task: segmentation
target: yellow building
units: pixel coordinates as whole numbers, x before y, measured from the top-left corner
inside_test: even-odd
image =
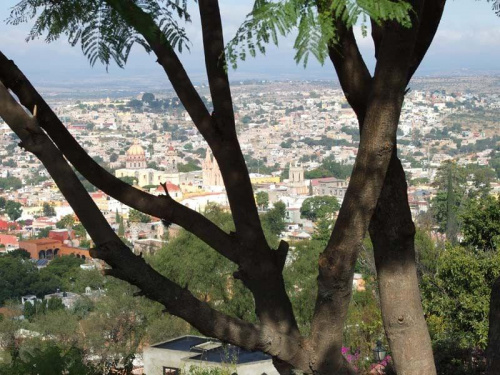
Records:
[[[250,175],[251,183],[254,184],[276,184],[280,182],[280,177],[278,176],[267,175],[255,174],[251,173]]]

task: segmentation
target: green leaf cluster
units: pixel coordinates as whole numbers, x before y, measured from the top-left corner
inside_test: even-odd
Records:
[[[83,360],[84,357],[81,349],[74,347],[65,350],[53,342],[40,342],[40,347],[27,348],[14,357],[12,362],[8,365],[0,366],[0,375],[22,375],[35,373],[39,375],[68,374],[77,375],[97,375],[99,372]]]
[[[139,211],[134,209],[130,209],[129,214],[129,221],[132,222],[148,223],[151,222],[151,218],[150,216]]]
[[[237,31],[235,36],[228,44],[226,48],[227,59],[234,69],[236,69],[238,60],[245,60],[248,52],[252,58],[259,52],[265,55],[267,44],[272,43],[278,46],[280,37],[286,36],[297,30],[294,46],[296,52],[295,61],[306,66],[311,53],[322,65],[328,55],[328,49],[337,43],[337,32],[334,20],[339,20],[351,28],[361,18],[363,22],[363,28],[366,29],[366,20],[368,16],[377,23],[393,20],[406,27],[411,27],[410,13],[411,7],[408,2],[400,0],[396,1],[388,0],[323,0],[316,2],[305,0],[284,0],[280,1],[256,0],[253,9],[244,22]]]
[[[462,231],[463,239],[462,244],[478,250],[490,251],[499,249],[500,245],[500,198],[496,197],[488,196],[481,199],[473,199],[469,200],[460,216],[462,224]]]
[[[71,283],[70,278],[80,270],[80,266],[84,261],[74,256],[65,256],[56,258],[50,262],[48,266],[38,271],[37,266],[18,252],[13,254],[9,253],[0,257],[0,305],[11,299],[20,299],[23,295],[34,294],[41,298],[46,294],[53,293],[58,289],[67,290]]]
[[[177,283],[188,289],[198,298],[215,306],[222,311],[242,319],[255,321],[253,299],[250,293],[241,282],[233,277],[233,273],[237,270],[235,265],[215,251],[191,233],[181,229],[179,234],[154,256],[151,262],[155,269]],[[214,204],[206,208],[204,215],[227,232],[234,230],[234,226],[231,215]]]
[[[303,203],[300,209],[301,218],[305,218],[315,222],[322,219],[333,219],[334,213],[340,209],[340,205],[336,197],[330,196],[314,196],[316,197],[307,198]]]
[[[432,338],[435,342],[452,339],[462,348],[485,348],[487,343],[489,302],[492,284],[500,274],[500,254],[492,252],[475,252],[460,246],[448,247],[436,258],[435,273],[427,273],[423,275],[421,282],[424,309]]]
[[[269,242],[273,247],[277,245],[277,239],[281,233],[285,230],[286,226],[285,220],[286,216],[286,207],[284,203],[279,201],[274,203],[274,207],[267,212],[261,216],[261,223],[267,238]]]
[[[147,52],[151,51],[150,46],[142,36],[133,28],[111,7],[107,1],[101,0],[56,1],[50,0],[21,0],[12,10],[7,22],[14,25],[27,22],[35,18],[34,24],[26,39],[27,41],[35,39],[45,35],[45,42],[52,42],[63,36],[67,37],[69,43],[73,46],[80,44],[84,54],[92,66],[98,61],[108,66],[112,59],[120,68],[126,64],[132,45],[138,44],[144,47]],[[149,0],[138,0],[134,3],[152,17],[163,33],[163,41],[175,49],[176,47],[181,53],[183,48],[189,48],[187,36],[184,29],[177,22],[176,17],[189,22],[190,17],[187,11],[187,0],[165,0],[161,1]]]
[[[305,171],[305,179],[312,179],[328,177],[335,177],[341,179],[345,179],[351,175],[353,166],[349,165],[341,164],[335,161],[333,157],[328,157],[323,160],[321,165],[317,168],[310,171]]]
[[[0,177],[0,189],[6,190],[10,189],[14,189],[15,190],[20,189],[23,185],[22,181],[19,178],[10,176],[11,177]]]

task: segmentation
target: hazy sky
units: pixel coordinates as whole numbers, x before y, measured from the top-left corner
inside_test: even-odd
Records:
[[[13,0],[1,0],[0,5],[0,50],[17,63],[34,82],[61,81],[83,78],[105,80],[118,78],[127,75],[164,77],[153,56],[148,55],[140,46],[134,47],[128,65],[122,70],[113,65],[107,74],[104,67],[98,63],[92,68],[81,52],[80,46],[72,47],[64,39],[48,44],[42,39],[26,43],[25,38],[30,28],[30,24],[15,26],[5,24],[4,20],[8,17],[11,7],[19,1]],[[418,72],[422,75],[441,73],[500,71],[500,18],[495,15],[491,9],[491,4],[484,0],[448,0],[444,16],[434,42]],[[240,64],[238,70],[230,73],[232,79],[260,78],[265,79],[324,79],[335,78],[331,64],[327,61],[323,67],[311,59],[307,69],[297,66],[293,60],[293,37],[282,40],[279,48],[270,47],[266,56],[256,58]],[[190,10],[193,20],[186,28],[192,44],[190,53],[185,53],[181,57],[188,71],[195,81],[205,80],[199,20],[195,3],[190,1]],[[230,39],[252,7],[253,0],[221,0],[221,8],[226,42]],[[358,43],[369,65],[373,65],[371,38],[359,36]]]

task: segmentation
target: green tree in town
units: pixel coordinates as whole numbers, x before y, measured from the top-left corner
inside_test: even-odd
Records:
[[[16,249],[9,252],[6,255],[11,257],[25,259],[30,259],[30,253],[26,250],[22,248],[18,248],[20,249]]]
[[[11,220],[16,220],[21,217],[22,213],[22,205],[18,202],[8,200],[5,205],[5,211]]]
[[[0,306],[8,299],[19,299],[22,295],[33,294],[32,286],[38,280],[38,271],[34,264],[24,259],[17,257],[12,257],[4,256],[0,258]]]
[[[54,228],[51,226],[47,227],[45,227],[40,229],[38,232],[36,237],[40,239],[43,238],[47,238],[49,234],[49,232]]]
[[[462,348],[485,348],[487,344],[488,332],[489,299],[493,282],[500,274],[500,253],[494,252],[475,252],[460,246],[450,246],[436,259],[435,274],[427,273],[423,275],[421,284],[423,295],[423,302],[431,335],[435,342],[454,341]]]
[[[62,348],[55,343],[51,342],[39,342],[40,346],[36,347],[27,348],[21,351],[20,355],[15,356],[13,361],[8,365],[0,367],[0,375],[18,375],[35,374],[34,369],[37,375],[70,374],[75,375],[96,375],[99,373],[84,362],[83,350],[73,347],[68,349]]]
[[[74,215],[70,214],[63,216],[56,224],[56,228],[61,229],[65,229],[72,228],[75,222]]]
[[[202,300],[211,304],[220,306],[226,312],[236,317],[254,320],[252,299],[239,280],[235,279],[233,274],[236,270],[233,264],[223,257],[216,253],[207,251],[207,245],[187,231],[181,231],[181,233],[169,242],[153,259],[153,263],[158,271],[168,275],[181,285],[186,287]],[[231,215],[215,205],[210,205],[206,209],[204,214],[226,231],[234,230]],[[220,282],[221,278],[224,282]]]
[[[144,93],[142,96],[142,101],[146,103],[151,104],[155,99],[155,95],[151,93]]]
[[[11,177],[0,177],[0,189],[6,190],[10,189],[14,189],[15,190],[20,189],[23,185],[22,181],[19,178],[10,176]]]
[[[279,201],[273,204],[273,208],[269,210],[265,214],[261,215],[261,220],[263,228],[267,232],[272,236],[277,237],[285,230],[286,226],[286,221],[285,223],[286,215],[286,207],[284,203]]]
[[[461,230],[463,237],[462,244],[478,250],[490,251],[499,249],[500,243],[500,198],[491,196],[487,196],[479,199],[470,199],[460,214],[460,219],[462,223]]]
[[[335,177],[339,179],[345,179],[351,175],[353,165],[347,165],[336,162],[333,156],[329,156],[323,160],[322,164],[317,168],[310,171],[305,171],[305,178],[310,179],[322,178],[327,177]]]
[[[460,209],[466,198],[467,174],[465,169],[457,165],[457,162],[449,161],[442,164],[438,170],[434,183],[438,190],[436,197],[431,201],[431,210],[441,233],[446,233],[447,239],[453,243],[456,243],[459,230],[459,224],[458,217]]]
[[[339,210],[340,206],[336,197],[330,196],[314,196],[316,197],[307,198],[303,203],[300,209],[301,217],[308,219],[312,221],[317,221],[321,219],[328,219],[332,220],[335,213]]]
[[[44,202],[43,205],[42,212],[43,210],[43,215],[47,217],[52,217],[56,215],[55,210],[53,206],[46,202]]]
[[[139,211],[134,209],[130,209],[129,214],[129,222],[134,222],[147,223],[151,222],[151,218],[150,216]]]
[[[262,211],[263,210],[267,209],[267,208],[269,204],[269,195],[268,193],[264,191],[261,191],[256,193],[256,202]]]

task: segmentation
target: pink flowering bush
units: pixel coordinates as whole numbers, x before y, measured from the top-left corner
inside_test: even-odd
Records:
[[[361,374],[384,374],[386,375],[393,374],[392,367],[392,358],[390,355],[386,355],[384,359],[376,364],[372,362],[371,356],[363,357],[359,349],[354,350],[348,347],[342,347],[342,354],[346,359],[353,367],[357,371]]]
[[[373,363],[370,367],[370,374],[388,374],[393,372],[389,372],[386,370],[392,369],[392,365],[391,362],[392,358],[390,355],[386,355],[386,356],[381,362],[374,364]]]

